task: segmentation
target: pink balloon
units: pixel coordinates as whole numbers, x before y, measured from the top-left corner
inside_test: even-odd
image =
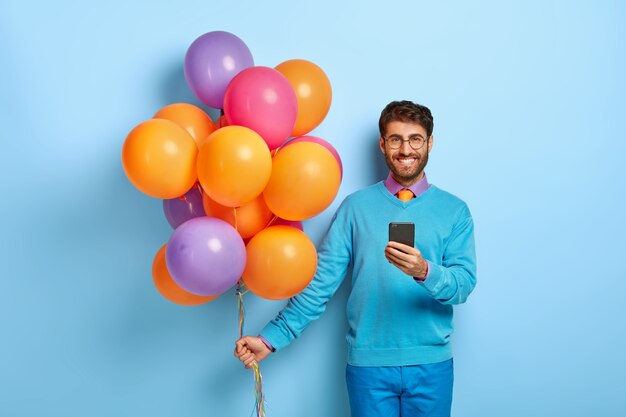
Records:
[[[276,219],[272,221],[268,227],[270,226],[283,225],[293,227],[298,229],[303,232],[303,225],[301,221],[294,221],[288,220],[278,217]]]
[[[229,125],[245,126],[257,132],[264,139],[271,151],[280,146],[290,135],[295,125],[297,114],[297,97],[290,83],[279,71],[266,67],[258,66],[245,69],[235,76],[226,89],[224,100],[224,112]]]
[[[300,136],[291,140],[285,144],[285,147],[291,144],[301,142],[307,142],[316,143],[323,146],[332,153],[336,160],[339,166],[340,170],[341,178],[343,177],[343,167],[341,159],[338,153],[334,147],[326,141],[318,137],[312,136]]]

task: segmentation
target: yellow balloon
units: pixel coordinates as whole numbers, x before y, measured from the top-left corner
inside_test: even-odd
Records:
[[[197,148],[193,139],[187,131],[172,121],[163,119],[153,119],[144,122],[135,127],[129,134],[124,143],[122,151],[122,162],[124,170],[131,183],[141,191],[155,198],[169,199],[181,196],[193,186],[197,179],[196,166]]]
[[[329,206],[334,199],[339,189],[341,178],[340,168],[333,154],[320,144],[309,142],[298,142],[280,149],[273,159],[271,177],[263,193],[266,202],[271,212],[284,219],[294,221],[307,219],[320,213]]]
[[[246,287],[255,294],[266,299],[277,300],[292,297],[304,289],[311,282],[317,267],[317,253],[314,245],[305,233],[293,227],[287,226],[272,226],[257,233],[250,241],[247,246],[246,266],[242,275],[242,279]]]
[[[197,160],[197,169],[198,179],[203,189],[210,198],[223,206],[232,207],[239,207],[253,200],[262,193],[269,179],[272,168],[272,161],[269,149],[260,135],[248,128],[240,126],[227,126],[214,131],[201,146]]]

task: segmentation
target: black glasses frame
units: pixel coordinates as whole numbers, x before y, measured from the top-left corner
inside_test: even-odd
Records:
[[[405,142],[408,142],[410,147],[414,150],[418,150],[422,148],[427,143],[428,139],[428,138],[425,139],[420,137],[418,138],[421,139],[421,144],[417,147],[413,146],[413,144],[411,144],[411,138],[405,139],[404,138],[400,139],[399,138],[400,142],[398,146],[392,146],[388,138],[384,137],[383,136],[383,140],[387,143],[388,143],[390,148],[393,149],[399,149],[403,146],[401,145]]]

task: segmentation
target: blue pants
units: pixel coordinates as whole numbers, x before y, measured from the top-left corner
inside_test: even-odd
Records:
[[[422,365],[394,367],[359,367],[348,365],[346,371],[346,377],[352,417],[450,417],[453,383],[453,359],[444,362]]]

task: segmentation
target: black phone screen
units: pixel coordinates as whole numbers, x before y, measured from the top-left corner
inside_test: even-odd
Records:
[[[415,227],[414,223],[408,222],[390,222],[389,225],[389,241],[393,241],[401,243],[413,247],[414,245],[414,237]]]

